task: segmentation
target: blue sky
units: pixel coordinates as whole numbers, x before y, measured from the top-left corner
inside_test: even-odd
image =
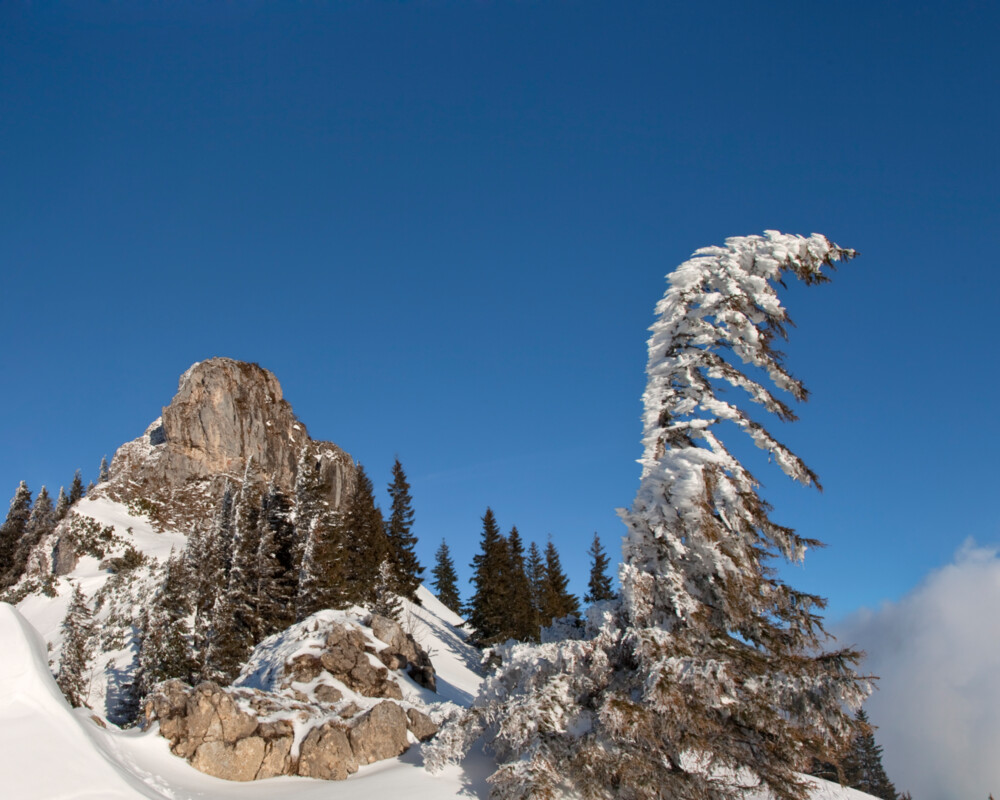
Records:
[[[576,2],[104,3],[3,3],[0,11],[0,495],[10,497],[20,479],[57,489],[79,466],[92,479],[102,455],[140,434],[175,392],[177,376],[193,362],[218,354],[258,362],[274,372],[311,435],[341,444],[384,488],[396,453],[411,479],[424,564],[445,537],[465,575],[478,543],[481,514],[491,504],[501,524],[541,543],[551,534],[579,593],[585,591],[587,544],[596,530],[613,552],[623,531],[613,509],[631,502],[637,483],[646,330],[667,273],[698,247],[766,229],[822,234],[863,254],[825,287],[791,287],[785,296],[794,321],[787,362],[814,394],[782,436],[822,477],[824,494],[794,486],[774,469],[758,468],[779,520],[830,544],[787,575],[794,584],[829,597],[832,617],[900,596],[951,557],[968,535],[985,545],[1000,543],[996,505],[996,307],[1000,286],[993,257],[998,218],[998,7],[991,3]]]

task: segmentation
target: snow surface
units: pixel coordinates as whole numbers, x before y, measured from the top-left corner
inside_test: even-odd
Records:
[[[112,576],[93,558],[85,556],[70,574],[56,581],[57,596],[30,595],[16,608],[0,602],[0,795],[18,800],[138,800],[142,798],[173,800],[377,800],[400,797],[416,800],[488,799],[487,777],[496,769],[491,757],[475,751],[461,763],[434,774],[425,771],[418,745],[400,757],[365,766],[345,781],[332,782],[295,777],[282,777],[248,783],[227,782],[201,773],[169,752],[168,743],[157,734],[156,726],[147,731],[120,729],[104,723],[103,703],[94,703],[95,711],[70,708],[50,674],[49,651],[58,652],[61,624],[75,583],[92,599]],[[403,687],[408,699],[468,704],[479,690],[478,652],[466,643],[461,618],[442,605],[424,586],[417,589],[422,605],[405,603],[401,624],[429,653],[437,673],[437,696],[415,685]],[[83,500],[74,510],[109,526],[144,554],[162,563],[173,549],[182,550],[187,540],[182,534],[156,532],[144,517],[134,515],[122,504],[100,498]],[[870,796],[818,780],[813,800],[863,800]],[[121,662],[132,657],[127,647],[101,657]],[[101,674],[97,672],[92,698],[102,695]]]

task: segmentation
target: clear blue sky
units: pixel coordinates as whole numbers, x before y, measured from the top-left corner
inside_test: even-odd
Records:
[[[411,479],[424,564],[444,536],[466,576],[486,506],[530,540],[554,536],[577,592],[585,591],[587,544],[596,530],[615,553],[622,530],[613,509],[631,502],[637,483],[646,329],[668,272],[698,247],[766,229],[823,234],[863,253],[828,285],[785,295],[797,327],[787,348],[790,366],[814,392],[799,422],[780,433],[821,476],[823,495],[794,486],[775,469],[759,468],[779,520],[830,544],[789,575],[795,584],[830,597],[832,617],[904,593],[970,536],[997,544],[997,275],[1000,6],[994,3],[576,2],[0,3],[0,503],[24,480],[56,490],[80,467],[93,479],[101,456],[139,434],[173,395],[181,371],[214,354],[256,361],[273,371],[312,436],[333,440],[362,462],[383,490],[397,453]]]

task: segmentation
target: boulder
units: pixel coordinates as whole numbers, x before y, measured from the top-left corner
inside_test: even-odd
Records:
[[[298,767],[298,775],[305,777],[320,778],[330,780],[342,780],[358,770],[358,762],[345,731],[335,723],[331,722],[309,732],[301,746]]]
[[[411,708],[406,711],[409,729],[419,741],[426,741],[438,733],[439,726],[427,715],[414,708]]]
[[[367,764],[399,755],[408,749],[409,743],[407,735],[408,725],[407,715],[398,704],[384,700],[359,718],[350,729],[348,736],[355,757],[360,764]]]
[[[206,774],[232,781],[250,781],[256,779],[260,770],[265,756],[266,746],[262,737],[250,736],[231,744],[218,740],[206,741],[198,747],[191,761],[192,766]]]

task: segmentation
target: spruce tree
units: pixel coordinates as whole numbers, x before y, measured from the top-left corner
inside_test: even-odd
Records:
[[[381,511],[375,502],[373,484],[359,462],[356,466],[355,487],[348,504],[344,524],[345,528],[344,545],[348,565],[347,584],[347,600],[358,605],[370,606],[375,600],[375,586],[380,566],[389,556],[389,544]]]
[[[26,571],[32,550],[48,535],[53,531],[57,521],[52,501],[45,486],[42,486],[32,505],[26,526],[23,534],[18,541],[14,553],[9,576],[10,584],[16,583]]]
[[[539,632],[532,594],[532,588],[526,572],[525,558],[523,544],[518,529],[514,525],[507,537],[508,570],[503,594],[508,608],[508,629],[510,637],[522,641],[538,640]]]
[[[68,513],[70,505],[69,497],[67,495],[63,487],[61,485],[55,507],[54,514],[56,522],[63,520]]]
[[[580,617],[579,603],[576,597],[568,591],[568,578],[563,570],[557,549],[550,538],[545,549],[545,563],[540,602],[540,610],[543,628],[550,625],[554,619],[559,619],[569,616],[576,618]]]
[[[539,629],[542,624],[542,601],[545,578],[545,563],[537,543],[532,542],[529,547],[525,565],[525,572],[530,588],[531,600],[534,616],[534,629]]]
[[[773,287],[790,274],[811,285],[828,280],[823,269],[855,255],[818,235],[806,238],[771,232],[700,250],[672,274],[649,341],[641,480],[633,507],[620,513],[629,531],[623,549],[620,599],[587,629],[583,638],[541,645],[500,648],[501,668],[484,682],[480,695],[460,722],[440,732],[424,756],[431,769],[463,753],[482,735],[502,765],[490,778],[496,798],[548,797],[565,788],[591,798],[719,800],[769,793],[779,800],[805,800],[812,787],[798,772],[813,757],[828,761],[848,743],[859,726],[850,714],[870,691],[870,681],[854,672],[861,653],[848,649],[823,652],[822,599],[790,588],[777,578],[772,559],[801,562],[806,548],[818,543],[772,521],[755,479],[722,443],[725,431],[742,430],[790,477],[808,485],[817,479],[801,460],[740,407],[718,396],[727,384],[782,420],[794,419],[792,409],[758,381],[765,377],[800,401],[807,396],[803,385],[789,374],[773,344],[790,323]]]
[[[31,512],[31,494],[25,481],[21,481],[11,501],[8,513],[4,522],[0,528],[0,590],[17,583],[21,573],[15,567],[15,556],[20,542],[26,533]]]
[[[414,516],[410,487],[400,462],[396,457],[392,469],[393,479],[388,488],[392,501],[386,529],[391,555],[395,586],[398,594],[418,603],[416,592],[421,582],[421,576],[424,571],[415,553],[416,537],[412,532]]]
[[[476,631],[474,639],[481,647],[507,639],[509,630],[508,609],[505,600],[505,578],[509,568],[509,558],[506,541],[501,533],[492,509],[488,507],[482,519],[483,526],[480,544],[480,552],[474,556],[471,565],[473,574],[470,580],[475,589],[467,607],[467,621]]]
[[[299,568],[296,557],[297,549],[297,531],[292,519],[291,503],[272,481],[265,492],[262,509],[262,533],[258,553],[261,575],[258,591],[258,605],[264,609],[261,613],[263,637],[282,630],[295,621],[296,599],[298,594]]]
[[[63,638],[59,671],[55,681],[71,705],[75,707],[85,705],[89,681],[88,668],[93,652],[95,643],[93,618],[85,597],[79,585],[75,583],[70,604],[61,626]]]
[[[145,696],[159,682],[175,678],[191,683],[197,670],[193,650],[192,632],[189,621],[193,609],[188,595],[192,578],[191,572],[198,570],[198,565],[188,565],[185,558],[172,551],[164,567],[163,579],[146,610],[140,638],[138,693],[140,697]]]
[[[458,578],[449,549],[443,538],[441,544],[436,553],[436,563],[432,571],[435,594],[439,601],[456,614],[462,614],[462,607],[457,583]]]
[[[378,575],[376,580],[374,593],[375,597],[371,607],[372,613],[398,621],[402,611],[402,604],[396,590],[397,582],[397,574],[393,565],[387,558],[380,566]]]
[[[98,483],[104,483],[110,480],[110,472],[107,457],[106,455],[102,457],[99,469]]]
[[[882,747],[875,742],[874,729],[862,707],[856,714],[859,732],[855,737],[841,765],[845,785],[884,800],[898,800],[899,796],[893,784],[889,779],[882,764]]]
[[[256,643],[255,636],[261,625],[256,615],[257,560],[260,536],[259,525],[260,507],[257,491],[249,477],[249,462],[241,489],[235,501],[233,516],[231,552],[231,565],[224,590],[217,594],[212,608],[212,623],[206,662],[209,666],[209,677],[227,685],[238,675],[240,667]]]
[[[231,485],[227,482],[216,514],[210,528],[196,533],[189,542],[189,564],[196,565],[193,571],[194,640],[196,658],[202,670],[200,677],[205,677],[218,671],[213,660],[212,640],[216,633],[214,615],[218,599],[227,589],[232,556],[233,516],[233,498]]]
[[[69,494],[69,501],[71,506],[76,503],[84,497],[85,493],[81,475],[81,471],[77,469],[72,480],[71,487]]]
[[[595,531],[591,546],[588,552],[591,557],[591,567],[587,594],[584,598],[585,602],[591,604],[611,600],[616,597],[612,589],[612,580],[608,573],[608,568],[610,561],[601,544],[598,535]]]
[[[350,585],[351,566],[348,560],[348,551],[343,521],[340,515],[325,511],[314,519],[308,535],[300,572],[299,593],[297,600],[297,618],[301,620],[319,610],[329,608],[339,609],[348,607],[353,602]]]

